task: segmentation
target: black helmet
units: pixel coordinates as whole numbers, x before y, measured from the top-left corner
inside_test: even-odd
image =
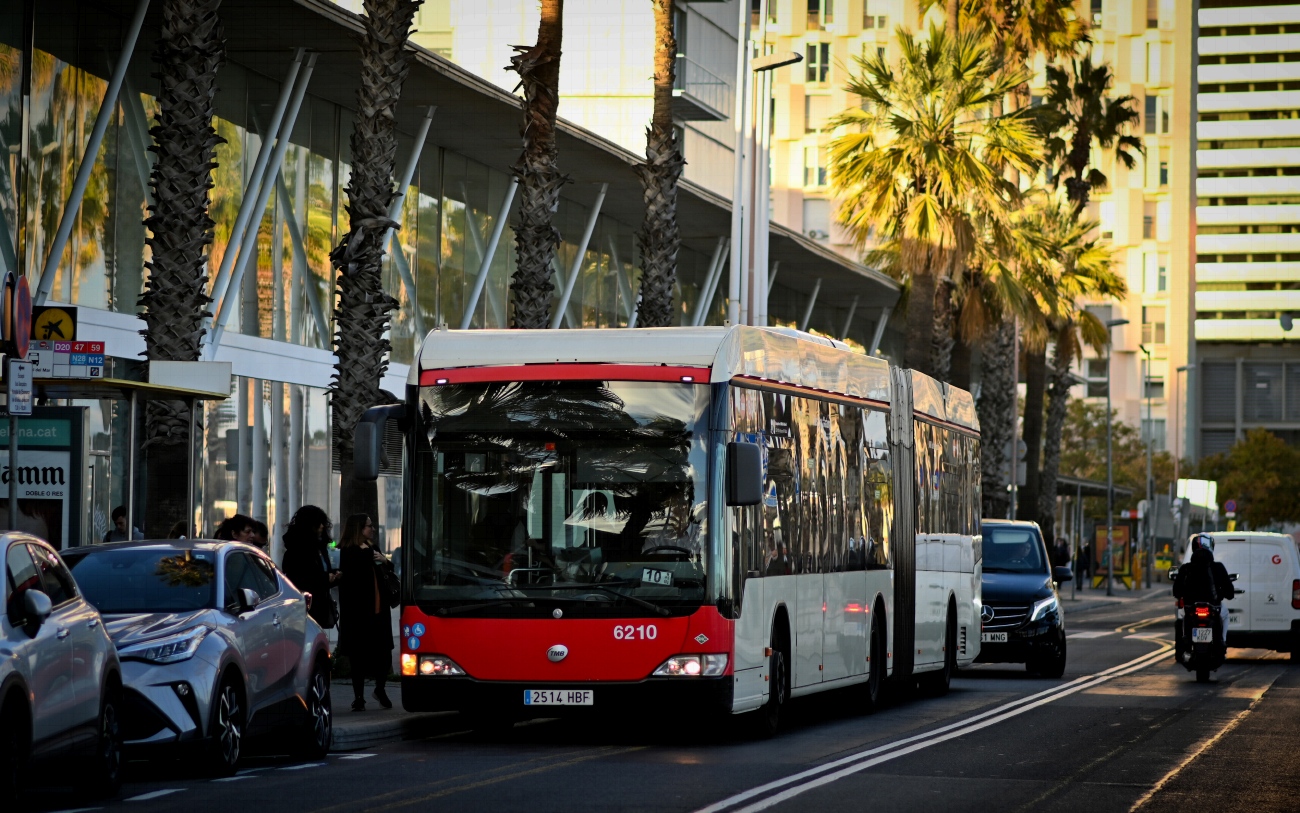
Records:
[[[1205,550],[1213,554],[1214,550],[1214,539],[1208,534],[1197,534],[1192,537],[1191,543],[1193,552],[1200,550]]]

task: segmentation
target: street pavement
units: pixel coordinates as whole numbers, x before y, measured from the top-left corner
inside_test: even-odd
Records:
[[[290,806],[295,813],[396,813],[446,807],[469,811],[693,811],[713,813],[885,809],[907,811],[1167,811],[1213,799],[1207,810],[1295,811],[1298,784],[1291,765],[1300,745],[1300,673],[1282,653],[1235,649],[1212,683],[1200,685],[1170,657],[1173,604],[1165,585],[1147,591],[1081,598],[1066,604],[1070,656],[1066,674],[1059,680],[1038,679],[1017,665],[989,664],[962,670],[944,698],[897,697],[872,716],[852,713],[854,697],[839,691],[793,702],[789,727],[774,739],[757,741],[718,731],[704,721],[671,717],[671,710],[647,709],[645,715],[604,716],[584,722],[538,721],[486,735],[469,731],[456,714],[424,715],[402,733],[408,738],[305,762],[277,754],[272,746],[252,753],[239,777],[209,781],[185,760],[131,762],[121,800],[92,805],[60,791],[37,791],[30,800],[41,811],[96,808],[108,813],[222,813],[235,808]],[[336,686],[336,731],[343,732],[411,716],[392,712],[349,712],[350,687]]]

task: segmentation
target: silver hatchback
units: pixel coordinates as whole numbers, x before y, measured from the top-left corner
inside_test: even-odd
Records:
[[[101,611],[122,663],[125,701],[124,728],[128,748],[194,743],[202,749],[209,769],[226,775],[236,771],[245,737],[271,730],[288,735],[296,751],[314,757],[328,752],[332,737],[329,652],[326,635],[307,614],[307,600],[260,550],[241,543],[193,540],[160,540],[98,545],[69,551],[65,557],[89,600]]]
[[[122,741],[120,722],[122,695],[121,672],[115,648],[104,630],[99,613],[87,602],[56,551],[38,538],[16,532],[0,533],[0,549],[5,571],[0,593],[4,603],[0,608],[0,799],[12,800],[20,786],[28,784],[24,771],[29,762],[50,762],[57,758],[78,766],[73,773],[87,789],[102,795],[114,794],[121,783]]]

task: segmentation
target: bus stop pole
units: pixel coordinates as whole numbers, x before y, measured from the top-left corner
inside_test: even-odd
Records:
[[[126,457],[126,498],[125,502],[127,525],[126,537],[128,541],[133,540],[135,526],[134,522],[135,512],[134,500],[135,482],[136,434],[137,402],[137,392],[134,388],[130,390],[128,412],[128,443]]]
[[[14,412],[12,403],[8,403],[9,421],[8,455],[9,467],[8,502],[7,509],[10,529],[17,529],[18,507],[18,469],[16,464],[18,449],[18,418]]]

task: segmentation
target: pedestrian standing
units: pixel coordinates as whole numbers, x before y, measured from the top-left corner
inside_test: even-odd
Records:
[[[364,681],[369,677],[375,681],[374,699],[385,709],[393,708],[385,690],[393,650],[392,621],[390,603],[395,598],[389,589],[391,566],[386,557],[375,546],[375,527],[371,517],[365,514],[353,514],[346,520],[339,546],[342,577],[339,593],[340,602],[339,649],[349,658],[354,692],[353,711],[365,710]]]
[[[251,532],[249,543],[261,549],[265,552],[269,553],[269,529],[265,522],[255,519],[252,520]]]
[[[214,538],[218,540],[251,543],[255,520],[248,516],[237,513],[222,521],[214,531]]]
[[[282,569],[286,577],[302,592],[311,594],[309,613],[323,629],[333,628],[338,622],[338,611],[329,590],[340,581],[341,573],[331,567],[328,548],[332,524],[324,511],[315,505],[304,505],[294,514],[283,536],[285,551],[282,562]]]
[[[1054,552],[1054,566],[1069,566],[1071,553],[1069,545],[1066,539],[1062,537],[1058,537],[1056,541]]]

